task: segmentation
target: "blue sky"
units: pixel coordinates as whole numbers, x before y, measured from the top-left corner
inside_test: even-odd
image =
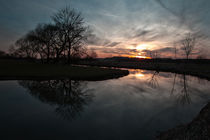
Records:
[[[198,39],[194,53],[195,54],[204,54],[207,56],[210,51],[209,41],[210,31],[209,25],[210,25],[210,0],[198,0],[194,1],[190,0],[70,0],[23,0],[0,0],[0,49],[6,51],[9,47],[12,44],[19,38],[30,30],[34,29],[38,23],[47,23],[51,22],[50,16],[52,16],[56,11],[69,5],[82,13],[87,25],[94,31],[94,36],[89,43],[89,48],[95,49],[102,57],[108,56],[141,55],[149,50],[154,50],[159,51],[162,57],[168,57],[172,56],[173,50],[173,44],[183,38],[188,33],[196,34],[203,37]],[[184,52],[180,52],[180,58]]]

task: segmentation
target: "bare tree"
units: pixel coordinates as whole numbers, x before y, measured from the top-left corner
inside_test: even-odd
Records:
[[[86,58],[91,59],[97,58],[97,54],[92,48],[91,50],[87,52],[87,54]]]
[[[34,45],[28,38],[28,36],[27,35],[23,37],[18,40],[17,40],[15,44],[16,48],[13,53],[15,56],[22,57],[32,58],[36,58],[37,56]]]
[[[16,42],[15,47],[11,48],[11,52],[16,56],[24,57],[37,58],[41,58],[42,62],[48,61],[47,62],[47,63],[52,62],[49,60],[54,60],[54,62],[60,60],[60,58],[67,58],[69,64],[72,57],[76,58],[80,57],[86,53],[85,43],[87,38],[90,33],[88,29],[84,24],[84,20],[81,16],[81,14],[76,12],[75,10],[68,7],[67,7],[63,9],[62,9],[52,16],[53,22],[55,23],[49,24],[40,24],[33,30],[29,32],[24,36]]]
[[[94,50],[91,50],[90,56],[93,58],[97,58],[98,55],[97,54]]]
[[[56,26],[49,24],[39,24],[34,31],[32,31],[28,33],[28,37],[29,41],[33,42],[33,43],[35,46],[36,51],[38,52],[41,58],[43,58],[43,57],[47,59],[47,63],[49,63],[50,59],[55,57],[54,49],[55,43],[55,38],[57,33],[57,29]]]
[[[75,10],[70,8],[71,7],[67,7],[63,9],[62,9],[52,16],[52,19],[57,27],[58,27],[59,33],[57,43],[58,47],[59,46],[65,51],[63,53],[65,57],[67,52],[67,57],[68,63],[70,63],[71,55],[79,52],[83,46],[83,42],[86,38],[85,33],[87,29],[88,28],[84,26],[84,20],[81,15],[81,14],[76,12]]]
[[[206,59],[206,55],[205,54],[201,54],[197,56],[196,59]]]
[[[195,46],[196,40],[195,36],[193,36],[193,35],[189,33],[186,37],[184,37],[186,38],[181,41],[182,47],[182,48],[184,51],[186,55],[186,58],[189,59],[189,57],[193,50]]]
[[[177,56],[177,43],[175,41],[173,45],[174,49],[174,57],[176,60]]]

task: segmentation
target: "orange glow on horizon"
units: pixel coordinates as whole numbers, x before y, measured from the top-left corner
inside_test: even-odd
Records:
[[[137,58],[147,59],[151,59],[151,57],[143,56],[134,56]]]
[[[143,56],[129,56],[130,58],[134,58],[147,59],[151,59],[151,57]]]
[[[126,54],[118,54],[112,53],[110,50],[110,53],[104,53],[100,51],[96,51],[97,55],[98,53],[99,58],[120,57],[136,58],[143,59],[150,59],[152,58],[145,55],[147,55],[144,50],[152,50],[155,46],[156,45],[146,42],[148,43],[140,43],[136,46],[127,46],[127,52],[124,53]],[[129,53],[129,49],[131,50]],[[131,51],[134,50],[136,51]]]

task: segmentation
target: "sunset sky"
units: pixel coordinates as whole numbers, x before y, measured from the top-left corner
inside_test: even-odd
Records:
[[[179,48],[180,46],[179,41],[184,38],[185,35],[189,33],[198,36],[197,40],[196,47],[193,53],[193,57],[197,57],[197,55],[204,55],[209,58],[210,46],[210,0],[131,0],[58,0],[0,0],[0,50],[7,51],[10,45],[14,43],[16,40],[29,31],[35,28],[38,23],[47,23],[51,22],[50,16],[58,10],[69,5],[82,13],[87,25],[93,30],[93,35],[88,42],[88,47],[93,49],[97,52],[99,57],[124,56],[132,56],[143,57],[148,56],[150,50],[158,52],[160,57],[174,57],[173,46],[175,42]],[[178,50],[178,57],[183,57],[184,55],[183,50]]]

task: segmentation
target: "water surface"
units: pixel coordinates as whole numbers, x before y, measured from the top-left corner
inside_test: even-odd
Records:
[[[50,139],[99,140],[110,140],[115,139],[126,140],[153,139],[160,132],[174,127],[178,125],[190,122],[199,112],[201,108],[205,106],[210,99],[210,92],[209,81],[204,80],[191,76],[141,70],[131,70],[128,76],[117,79],[93,82],[83,81],[74,81],[69,79],[63,80],[33,81],[0,81],[0,108],[1,112],[0,119],[0,134],[2,139]]]

